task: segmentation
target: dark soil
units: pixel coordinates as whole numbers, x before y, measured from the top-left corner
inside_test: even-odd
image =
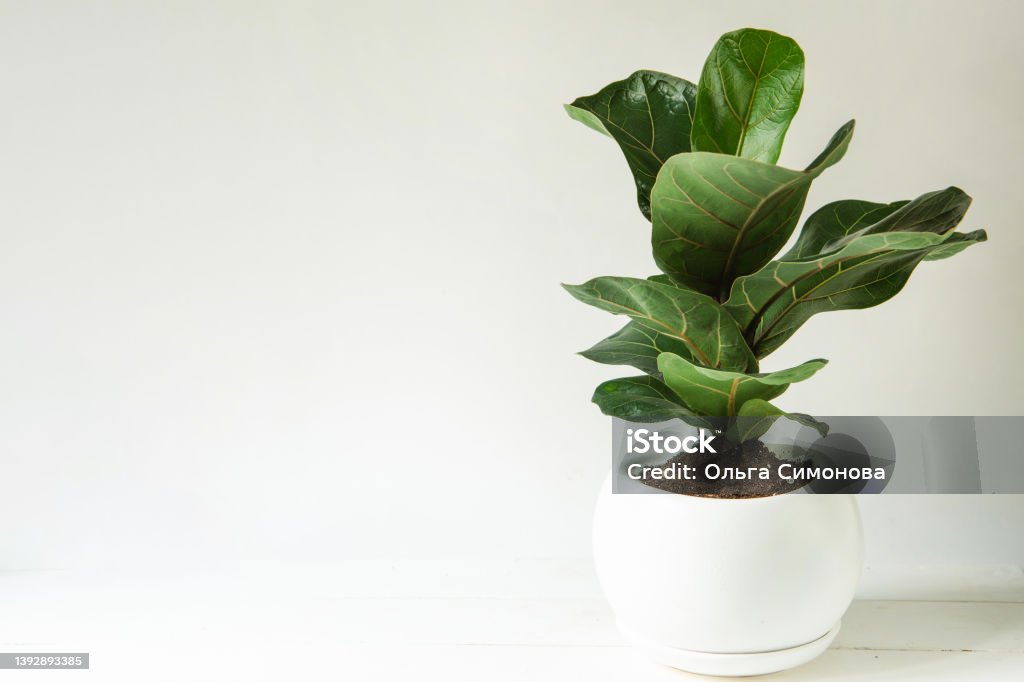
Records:
[[[811,465],[811,460],[798,461],[779,459],[760,441],[750,441],[717,455],[700,455],[682,454],[674,457],[659,468],[671,468],[673,464],[688,465],[694,468],[692,479],[655,479],[647,475],[642,481],[646,485],[673,493],[714,498],[751,498],[772,496],[797,490],[807,484],[807,479],[788,480],[777,475],[779,465],[788,462],[793,465],[793,471]],[[733,469],[747,472],[752,467],[757,469],[753,477],[744,479],[726,478],[710,479],[705,476],[705,466],[711,463],[717,464],[722,470]],[[763,479],[758,475],[762,467],[770,473],[767,479]]]

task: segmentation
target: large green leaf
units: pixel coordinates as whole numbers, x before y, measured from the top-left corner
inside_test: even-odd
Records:
[[[591,400],[607,415],[635,422],[650,422],[665,421],[676,418],[686,418],[689,422],[694,415],[664,383],[653,377],[645,375],[611,380],[598,385]]]
[[[623,328],[584,351],[580,352],[582,356],[599,363],[617,365],[629,365],[660,378],[657,366],[657,356],[662,352],[672,352],[690,358],[689,347],[678,338],[661,333],[631,320]],[[650,276],[649,281],[675,286],[674,282],[665,274]]]
[[[822,359],[811,360],[795,367],[766,374],[749,374],[712,369],[699,366],[680,356],[670,353],[663,353],[658,360],[658,366],[663,375],[663,380],[681,399],[687,408],[698,414],[710,416],[734,416],[739,414],[745,403],[755,399],[767,401],[782,394],[790,384],[807,379],[828,363]]]
[[[780,260],[797,260],[838,250],[859,236],[888,232],[931,232],[941,234],[953,229],[960,223],[971,203],[971,198],[959,188],[951,187],[946,189],[927,193],[913,200],[882,204],[858,200],[842,200],[825,205],[807,219],[795,244]]]
[[[778,159],[786,132],[799,106],[803,90],[804,70],[804,55],[797,43],[790,38],[770,31],[747,28],[725,34],[719,39],[704,65],[699,84],[691,139],[693,151],[706,151],[733,155],[773,164]]]
[[[630,365],[649,374],[658,374],[657,357],[661,352],[671,352],[692,358],[689,346],[676,337],[660,333],[631,320],[616,333],[604,339],[580,354],[589,359],[603,364]]]
[[[698,363],[710,367],[744,370],[756,367],[756,363],[736,323],[716,301],[700,293],[649,280],[623,277],[598,277],[580,285],[563,285],[576,299],[612,313],[627,315],[641,326],[678,341],[685,347],[688,356]]]
[[[852,137],[854,122],[850,121],[839,129],[822,152],[804,172],[726,155],[698,152],[674,156],[662,168],[651,195],[653,215],[652,246],[658,267],[682,285],[724,299],[733,280],[738,276],[753,272],[765,265],[789,238],[797,223],[813,179],[842,158]]]
[[[859,236],[840,249],[820,256],[796,260],[773,261],[756,273],[737,279],[725,307],[742,327],[757,356],[761,358],[776,349],[814,314],[833,310],[867,308],[888,300],[902,289],[916,265],[923,260],[946,257],[987,238],[985,232],[980,230],[966,234],[951,232],[944,235],[927,232],[891,232]]]
[[[690,151],[690,136],[697,88],[693,83],[677,77],[652,71],[638,71],[626,79],[610,84],[594,95],[579,98],[565,108],[570,117],[613,138],[619,145],[627,161],[636,183],[638,203],[643,214],[650,220],[650,194],[659,170],[667,159],[676,154]]]

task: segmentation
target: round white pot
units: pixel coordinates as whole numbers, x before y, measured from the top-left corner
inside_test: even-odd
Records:
[[[854,495],[816,495],[790,494],[754,499],[713,499],[670,494],[612,494],[609,475],[596,507],[593,541],[597,574],[625,637],[657,662],[695,673],[728,676],[767,674],[802,664],[824,651],[838,632],[840,619],[853,598],[862,567],[862,526]]]

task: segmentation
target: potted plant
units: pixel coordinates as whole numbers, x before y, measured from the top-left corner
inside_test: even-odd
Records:
[[[787,413],[770,402],[795,382],[808,379],[826,364],[816,359],[788,369],[765,371],[760,363],[818,312],[873,307],[898,293],[920,261],[943,259],[987,238],[984,231],[956,233],[971,198],[955,186],[891,204],[848,199],[823,206],[806,218],[795,242],[779,256],[795,231],[812,182],[845,155],[854,130],[853,120],[841,126],[819,155],[800,171],[775,164],[803,92],[804,56],[796,41],[768,30],[744,29],[723,35],[711,51],[697,84],[659,72],[639,71],[567,106],[568,115],[614,140],[624,154],[635,183],[640,211],[651,223],[652,254],[661,273],[648,278],[600,277],[566,289],[578,300],[630,319],[625,326],[581,354],[600,363],[632,366],[643,373],[600,383],[592,399],[605,414],[633,422],[718,419],[733,457],[750,457],[772,418],[792,418],[824,431],[825,427],[807,415]],[[854,594],[862,562],[860,519],[853,495],[748,494],[722,495],[690,494],[612,495],[607,481],[595,511],[594,550],[599,577],[625,636],[662,663],[694,672],[727,675],[766,674],[808,661],[829,645]]]

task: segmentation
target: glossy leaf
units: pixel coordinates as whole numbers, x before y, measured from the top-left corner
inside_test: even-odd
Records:
[[[822,359],[812,360],[788,369],[765,374],[747,374],[701,367],[680,356],[670,353],[663,353],[657,361],[664,381],[681,399],[687,408],[701,415],[716,416],[736,416],[747,401],[758,399],[767,401],[780,395],[793,383],[805,380],[822,368],[828,362]]]
[[[689,347],[678,338],[658,332],[631,320],[619,331],[579,354],[598,363],[617,365],[629,365],[653,375],[659,375],[657,367],[657,356],[663,352],[671,352],[688,357],[692,357]]]
[[[757,366],[740,332],[739,327],[718,302],[697,292],[643,279],[619,277],[599,277],[580,285],[563,285],[566,290],[579,300],[612,313],[627,315],[641,326],[678,341],[686,348],[688,357],[703,366],[743,370]]]
[[[953,229],[960,223],[971,203],[971,198],[957,187],[950,188],[925,194],[913,200],[882,204],[857,200],[844,200],[827,204],[809,217],[803,227],[796,243],[780,260],[794,260],[821,255],[841,248],[859,236],[895,231],[944,233]]]
[[[579,352],[582,356],[599,363],[617,365],[629,365],[660,378],[657,366],[657,356],[662,352],[673,352],[689,358],[689,348],[680,340],[631,321],[616,333],[604,339],[585,351]],[[646,278],[650,281],[672,286],[676,286],[668,275],[661,274]]]
[[[675,156],[666,163],[659,175],[652,194],[653,223],[652,243],[655,259],[660,269],[682,285],[724,299],[735,277],[753,272],[765,265],[790,237],[797,223],[813,179],[843,157],[852,137],[854,122],[850,121],[837,131],[826,148],[805,171],[799,171],[726,155],[697,152]]]
[[[678,77],[652,71],[638,71],[626,79],[610,84],[594,95],[579,98],[565,108],[570,117],[614,139],[620,147],[632,172],[637,190],[637,200],[643,214],[650,220],[650,194],[659,170],[667,159],[676,154],[690,151],[690,136],[696,96],[696,85]]]
[[[650,422],[665,421],[676,418],[691,418],[695,416],[664,383],[653,377],[645,375],[611,380],[599,385],[593,395],[592,401],[607,415],[635,422]]]
[[[778,159],[786,132],[799,106],[803,90],[804,72],[804,55],[797,43],[790,38],[770,31],[747,28],[725,34],[719,39],[705,63],[698,86],[696,108],[691,138],[693,151],[705,151],[733,155],[772,164]]]
[[[761,358],[776,349],[813,315],[820,312],[871,307],[891,298],[902,289],[916,265],[924,259],[946,257],[986,238],[985,231],[967,233],[891,232],[857,237],[840,249],[815,258],[789,261],[774,261],[756,273],[737,279],[725,307],[742,327],[757,356]]]

